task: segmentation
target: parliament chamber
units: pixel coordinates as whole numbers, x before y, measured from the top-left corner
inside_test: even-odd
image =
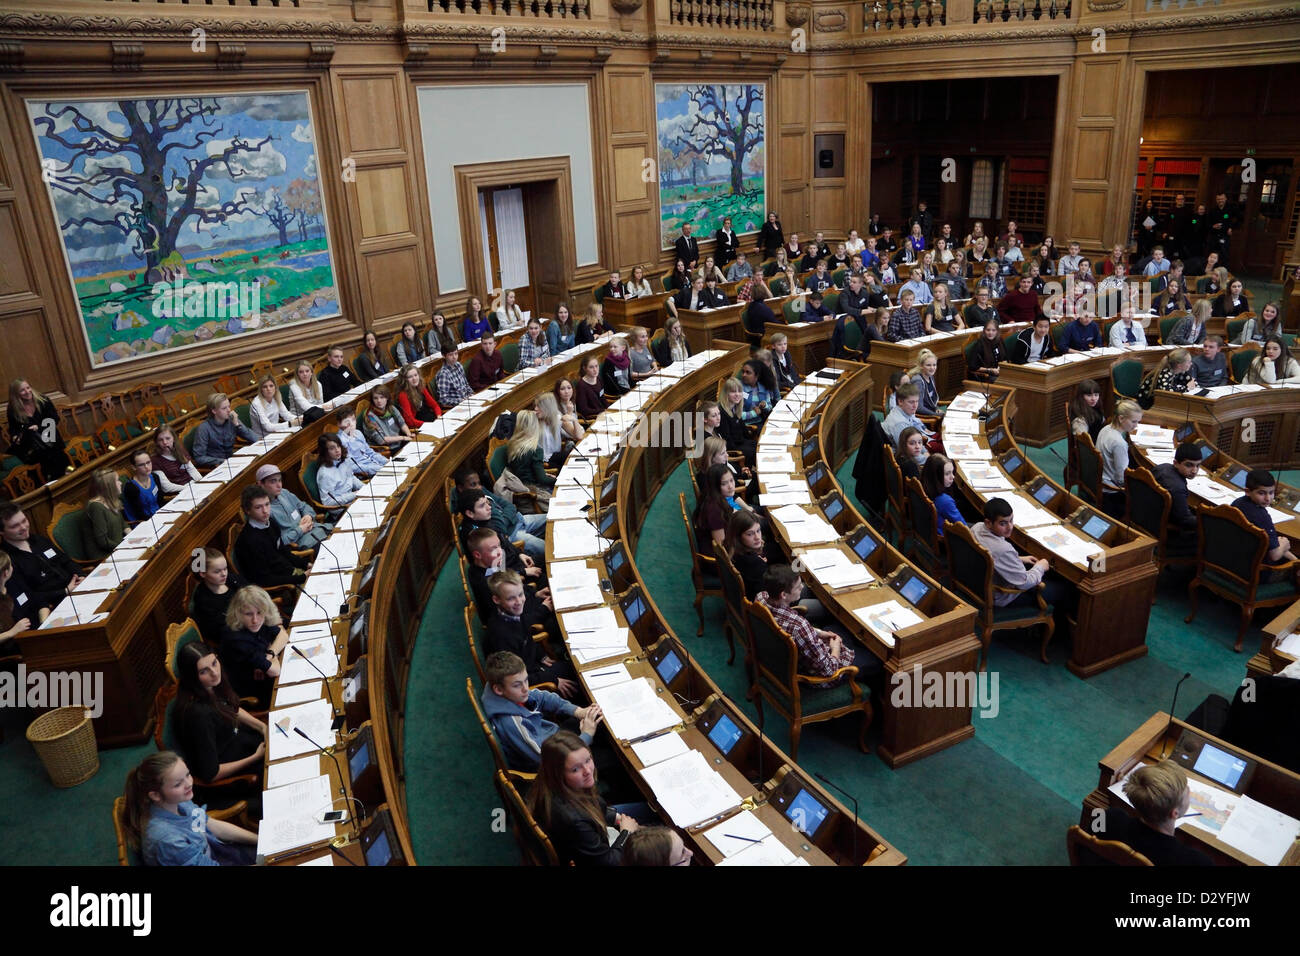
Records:
[[[1297,865],[1300,856],[1300,145],[1300,7],[1282,0],[491,0],[0,0],[0,361],[9,384],[0,472],[0,791],[4,865],[848,866]]]

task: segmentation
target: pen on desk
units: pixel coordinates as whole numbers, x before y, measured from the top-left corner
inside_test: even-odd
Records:
[[[284,729],[279,723],[274,724],[278,730],[287,738],[288,736],[287,732]]]
[[[763,841],[761,840],[728,833],[723,834],[723,836],[728,838],[751,843],[759,843]]]
[[[584,676],[591,677],[595,677],[615,675],[620,672],[616,670],[612,670],[610,671],[606,671],[587,674]]]
[[[1184,815],[1179,819],[1185,819],[1189,818],[1204,815],[1200,812],[1190,812]]]

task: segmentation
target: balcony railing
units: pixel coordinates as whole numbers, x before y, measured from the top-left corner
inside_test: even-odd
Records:
[[[544,19],[591,19],[590,0],[426,0],[430,14],[442,12],[463,15],[504,16],[529,17]]]
[[[1071,15],[1071,0],[980,0],[975,4],[974,23],[987,23],[1056,20],[1068,20]]]
[[[943,0],[870,0],[863,5],[865,30],[870,31],[922,28],[947,25],[946,12]]]
[[[770,31],[774,21],[774,0],[671,0],[669,11],[671,23],[689,26]]]

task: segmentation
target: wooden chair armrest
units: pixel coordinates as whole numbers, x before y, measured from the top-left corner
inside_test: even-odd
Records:
[[[533,685],[532,684],[530,689],[535,690],[541,690],[548,691],[553,693],[557,691],[557,686],[555,682],[548,681]]]
[[[234,784],[255,784],[257,780],[257,776],[252,774],[241,774],[215,781],[207,782],[196,780],[194,781],[197,785],[208,788],[218,788],[230,786]]]
[[[857,665],[846,665],[839,668],[830,675],[823,677],[816,677],[797,673],[796,678],[798,682],[815,686],[834,681],[846,676],[851,679],[857,676],[858,670]]]
[[[247,807],[247,800],[240,801],[224,809],[206,811],[209,818],[220,820],[228,820],[243,814]]]
[[[806,608],[799,604],[792,604],[789,609],[793,612],[806,618],[808,613]]]

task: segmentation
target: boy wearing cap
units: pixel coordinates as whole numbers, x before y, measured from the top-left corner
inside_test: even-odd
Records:
[[[281,529],[280,545],[300,549],[317,549],[321,543],[333,530],[332,524],[318,520],[312,509],[293,493],[284,488],[282,473],[278,467],[268,464],[260,467],[256,473],[257,481],[268,494],[271,504],[271,514]]]

